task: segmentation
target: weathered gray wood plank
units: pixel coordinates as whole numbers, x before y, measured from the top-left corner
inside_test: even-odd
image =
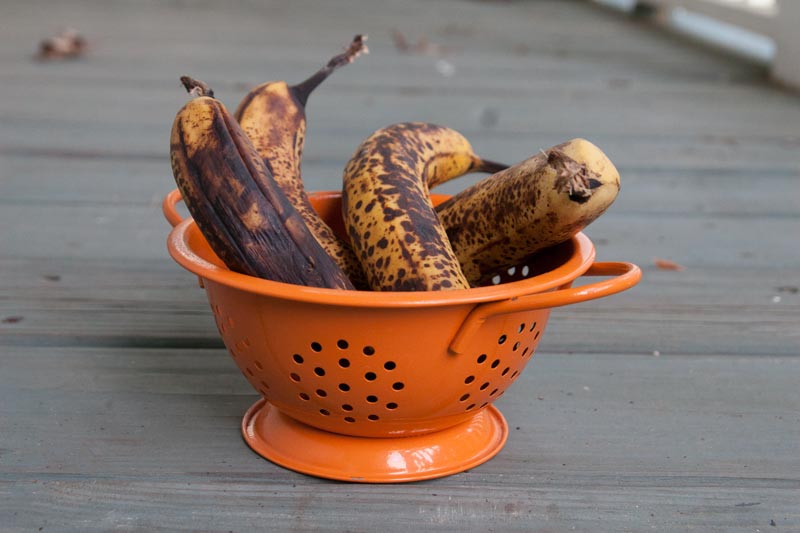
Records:
[[[519,159],[576,135],[599,141],[641,144],[645,139],[664,144],[661,156],[654,147],[649,151],[656,161],[673,161],[676,138],[688,144],[678,154],[692,154],[700,164],[726,160],[713,153],[724,153],[769,167],[773,162],[753,150],[758,147],[783,156],[792,170],[790,155],[798,146],[797,122],[800,114],[789,95],[778,93],[760,99],[756,87],[719,94],[712,90],[702,93],[642,91],[627,92],[612,89],[568,91],[521,90],[512,95],[489,88],[474,92],[457,89],[470,81],[454,81],[455,88],[442,92],[403,95],[374,88],[358,91],[340,85],[350,71],[343,71],[314,94],[309,107],[309,156],[340,157],[345,162],[359,141],[376,129],[393,122],[420,120],[442,123],[465,133],[476,145],[505,158]],[[169,83],[161,92],[122,87],[87,103],[79,94],[97,90],[77,86],[71,95],[54,96],[44,90],[31,96],[30,111],[0,108],[12,128],[0,130],[0,147],[11,153],[45,147],[53,151],[166,154],[172,118],[187,99],[180,88]],[[221,99],[233,109],[245,91],[229,96],[218,90]],[[711,150],[701,150],[705,139],[716,140]],[[19,101],[26,91],[21,85],[14,100]],[[125,115],[130,108],[138,109],[136,117]],[[121,98],[129,105],[125,106],[115,103]]]
[[[162,529],[219,531],[267,529],[305,531],[320,530],[370,532],[379,524],[383,530],[451,531],[552,531],[555,524],[576,531],[639,531],[645,527],[659,530],[768,531],[772,524],[787,532],[798,527],[797,490],[794,486],[773,488],[720,487],[711,480],[698,487],[674,489],[648,486],[626,486],[627,480],[614,476],[608,478],[582,477],[570,481],[602,487],[595,489],[554,486],[531,488],[529,483],[514,484],[501,477],[493,484],[466,474],[462,486],[450,488],[437,483],[406,487],[372,487],[367,495],[358,489],[332,490],[330,485],[315,485],[309,489],[287,483],[267,484],[249,479],[218,482],[201,476],[190,482],[161,481],[143,482],[121,478],[92,480],[74,479],[17,482],[12,486],[0,484],[0,495],[18,506],[7,514],[9,527],[79,528],[84,531],[113,529],[140,530]],[[474,489],[476,482],[484,485],[478,494]]]
[[[548,1],[516,6],[523,16],[505,17],[503,27],[486,27],[475,22],[495,6],[461,4],[450,10],[446,24],[434,17],[423,22],[415,20],[416,10],[408,6],[389,9],[392,19],[382,6],[357,9],[365,27],[377,27],[372,42],[374,53],[335,77],[311,101],[313,124],[307,155],[339,158],[339,169],[360,139],[387,122],[417,118],[442,122],[464,130],[500,158],[517,159],[572,136],[620,138],[619,158],[639,149],[629,143],[655,133],[654,150],[641,158],[674,160],[668,136],[689,138],[680,152],[697,150],[699,162],[708,158],[701,135],[721,138],[723,154],[712,159],[722,162],[738,155],[752,163],[755,172],[774,161],[769,153],[749,149],[762,136],[769,152],[782,146],[787,164],[780,168],[797,170],[790,156],[797,146],[797,110],[790,95],[752,84],[752,67],[673,41],[664,48],[664,38],[630,24],[619,33],[620,20],[596,9],[587,31],[553,40],[559,23],[567,24],[586,16],[585,9]],[[203,44],[183,25],[187,6],[150,6],[145,10],[123,5],[96,8],[86,15],[87,4],[70,4],[62,10],[79,13],[88,35],[98,35],[95,49],[86,61],[47,65],[30,62],[29,54],[40,37],[41,9],[5,8],[21,22],[4,36],[5,59],[14,68],[3,77],[7,97],[0,104],[0,112],[11,128],[0,130],[0,145],[4,150],[29,152],[38,148],[56,151],[164,154],[170,118],[185,99],[175,80],[176,64],[190,69],[192,59],[213,65],[209,81],[221,84],[217,92],[233,106],[248,86],[272,76],[300,80],[321,63],[352,23],[336,25],[332,21],[353,18],[348,8],[332,10],[329,30],[315,36],[315,46],[301,45],[286,35],[285,25],[304,17],[302,6],[288,11],[280,5],[260,6],[244,3],[231,7],[217,25],[240,28],[236,36]],[[392,47],[388,33],[403,21],[414,21],[416,34],[434,37],[461,50],[445,59],[455,65],[455,75],[448,77],[436,72],[436,57],[399,55]],[[189,9],[201,25],[218,16],[209,5]],[[522,55],[513,52],[522,42],[529,51]],[[123,25],[108,20],[109,8],[113,12]],[[732,77],[742,81],[717,89]],[[538,32],[527,31],[532,23],[543,27]],[[609,31],[615,32],[615,39],[600,40]],[[520,42],[504,42],[517,34]],[[53,18],[59,9],[46,8]]]
[[[158,4],[150,2],[143,8],[122,2],[103,3],[75,1],[54,6],[47,2],[4,3],[0,14],[19,22],[6,28],[5,38],[13,47],[7,50],[5,58],[29,50],[56,21],[68,21],[97,39],[98,45],[93,56],[99,61],[112,61],[119,57],[147,58],[147,64],[135,63],[129,67],[143,69],[149,65],[167,65],[171,57],[202,62],[221,67],[226,64],[239,65],[245,61],[259,64],[263,55],[293,57],[286,52],[311,48],[307,43],[313,43],[318,49],[323,41],[338,43],[342,32],[367,31],[374,39],[394,28],[407,32],[410,39],[423,37],[445,39],[445,45],[474,50],[493,50],[524,55],[526,50],[515,48],[518,43],[533,44],[567,64],[576,52],[608,64],[635,65],[641,69],[646,60],[659,61],[646,71],[655,75],[666,65],[674,65],[694,74],[721,77],[729,73],[752,73],[752,67],[716,56],[673,38],[651,34],[646,28],[626,23],[602,10],[575,4],[564,6],[559,1],[524,3],[499,8],[488,3],[441,2],[433,7],[424,2],[385,3],[343,2],[330,6],[307,0],[290,4],[280,3],[233,2],[222,12],[212,2]],[[565,32],[565,26],[580,26],[581,32]],[[602,39],[610,31],[614,31],[614,39]],[[208,29],[198,36],[197,27]],[[184,23],[189,16],[195,24]]]
[[[229,523],[245,528],[250,520],[270,520],[272,527],[286,528],[298,523],[314,529],[334,520],[337,529],[364,528],[389,515],[393,530],[411,526],[544,528],[549,520],[584,530],[634,528],[641,522],[668,529],[698,527],[731,529],[762,526],[771,519],[789,531],[800,524],[796,502],[800,492],[800,465],[794,444],[800,436],[800,395],[792,385],[800,376],[800,358],[575,355],[539,353],[512,389],[498,402],[513,430],[501,455],[468,473],[421,484],[381,487],[329,483],[282,470],[249,451],[238,436],[239,416],[255,397],[222,350],[195,350],[11,349],[5,353],[0,421],[14,430],[3,439],[0,511],[6,525],[76,525],[101,520],[97,526],[178,527],[218,529]],[[89,508],[73,502],[91,501]],[[155,500],[160,510],[152,515]]]

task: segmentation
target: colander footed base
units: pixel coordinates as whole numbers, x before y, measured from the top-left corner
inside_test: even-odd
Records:
[[[508,436],[508,426],[500,411],[490,405],[476,412],[471,419],[446,429],[418,436],[391,438],[354,437],[321,430],[302,423],[284,414],[262,398],[247,411],[242,422],[242,433],[245,441],[256,453],[276,464],[295,471],[318,477],[354,482],[373,483],[388,483],[416,481],[441,477],[461,472],[488,461],[502,449]]]

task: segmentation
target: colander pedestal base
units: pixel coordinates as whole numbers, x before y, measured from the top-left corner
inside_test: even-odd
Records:
[[[477,411],[471,419],[446,429],[424,435],[393,438],[371,438],[347,436],[314,428],[287,416],[263,399],[259,399],[245,414],[242,424],[242,432],[245,441],[255,452],[276,464],[298,472],[324,478],[356,482],[383,483],[416,481],[441,477],[461,472],[481,464],[496,455],[504,445],[508,434],[507,424],[501,413],[491,405]]]

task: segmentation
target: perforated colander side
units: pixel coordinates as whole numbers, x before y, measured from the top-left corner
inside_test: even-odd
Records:
[[[296,386],[296,397],[322,417],[337,417],[348,424],[369,423],[378,422],[388,414],[401,408],[403,401],[403,392],[406,387],[405,380],[396,377],[401,364],[389,353],[382,353],[371,344],[356,344],[345,338],[340,338],[333,342],[326,343],[323,339],[310,340],[304,348],[290,355],[292,370],[289,374],[289,380]]]

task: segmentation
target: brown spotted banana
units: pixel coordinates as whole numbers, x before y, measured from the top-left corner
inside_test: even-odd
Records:
[[[452,129],[428,123],[412,122],[392,125],[377,131],[361,143],[345,168],[343,188],[343,218],[355,252],[365,270],[371,289],[383,291],[427,291],[469,288],[443,227],[434,211],[429,194],[429,188],[470,172],[495,172],[507,166],[482,159],[476,155],[467,139]]]
[[[183,106],[176,115],[171,133],[170,150],[173,174],[188,210],[213,250],[230,269],[244,274],[286,283],[329,288],[354,289],[346,275],[321,247],[307,228],[302,218],[280,189],[247,136],[221,102],[213,98],[213,92],[203,83],[184,76],[181,81],[195,97]]]
[[[569,239],[606,211],[615,199],[620,189],[620,176],[612,161],[597,147],[585,139],[575,139],[551,148],[482,180],[437,206],[436,210],[464,273],[471,284],[481,284],[495,271],[512,267],[531,254]]]
[[[255,87],[243,99],[233,115],[249,137],[280,188],[300,214],[311,232],[319,243],[346,273],[357,287],[366,288],[365,275],[349,244],[335,234],[311,206],[301,176],[301,162],[306,134],[306,116],[305,109],[309,94],[338,68],[350,63],[359,55],[367,52],[366,37],[358,34],[345,52],[334,57],[321,69],[306,80],[296,85],[289,85],[284,81],[271,81]]]

